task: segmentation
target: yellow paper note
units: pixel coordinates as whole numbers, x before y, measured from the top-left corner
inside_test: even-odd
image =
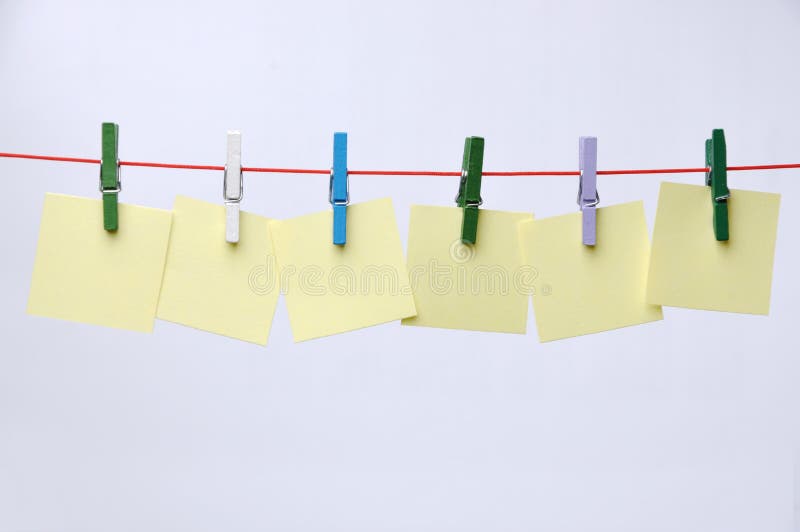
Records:
[[[524,334],[526,329],[530,274],[524,266],[519,245],[518,223],[533,219],[531,214],[480,209],[475,245],[463,245],[460,240],[463,210],[455,207],[411,206],[408,248],[408,265],[418,316],[404,320],[403,325],[411,325]]]
[[[225,206],[179,196],[175,200],[171,236],[157,314],[158,318],[262,345],[266,345],[279,294],[276,264],[269,227],[270,219],[244,212],[240,212],[240,241],[234,245],[225,241]]]
[[[520,224],[520,232],[527,263],[538,271],[536,291],[533,297],[534,312],[540,340],[544,342],[635,325],[662,319],[661,307],[645,303],[646,278],[650,248],[643,204],[639,201],[597,209],[597,246],[585,246],[582,242],[582,216],[580,212]]]
[[[391,200],[387,198],[348,206],[347,211],[347,243],[343,247],[332,244],[332,210],[271,223],[271,227],[281,273],[281,286],[285,293],[289,317],[295,342],[357,329],[415,315],[414,305]]]
[[[171,224],[171,212],[162,210],[123,204],[119,204],[119,228],[115,233],[103,230],[103,212],[101,200],[47,193],[45,198],[27,311],[31,314],[145,332],[152,332]]]
[[[653,248],[648,279],[647,301],[669,306],[766,315],[769,311],[772,274],[780,198],[779,194],[732,189],[728,202],[730,240],[725,242],[716,241],[713,231],[711,193],[709,187],[663,182],[660,191],[653,237]]]

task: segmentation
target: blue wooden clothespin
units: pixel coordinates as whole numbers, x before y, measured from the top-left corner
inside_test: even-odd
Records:
[[[580,172],[578,196],[577,201],[582,213],[582,240],[584,245],[592,246],[596,245],[596,207],[599,203],[599,195],[597,191],[597,137],[579,137],[579,168]]]
[[[347,166],[347,133],[343,132],[334,132],[333,163],[330,182],[329,199],[333,209],[333,245],[346,245],[346,210],[349,203],[349,180]]]
[[[711,138],[706,140],[705,148],[706,154],[706,166],[710,169],[706,174],[706,185],[710,187],[713,213],[713,225],[716,241],[729,241],[728,201],[730,193],[727,183],[727,165],[725,137],[723,129],[713,129]]]

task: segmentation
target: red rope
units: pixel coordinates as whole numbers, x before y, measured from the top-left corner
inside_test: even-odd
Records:
[[[159,168],[185,169],[196,170],[210,170],[223,171],[225,166],[209,165],[198,165],[178,164],[162,163],[142,162],[120,161],[118,165],[123,166],[150,167]]]
[[[323,174],[330,175],[331,171],[330,169],[325,170],[309,169],[283,168],[271,168],[249,167],[242,167],[242,171],[247,172],[274,173],[299,174]]]
[[[456,171],[403,170],[349,170],[347,174],[354,175],[415,176],[445,176],[456,177],[462,174]],[[687,173],[702,173],[709,170],[705,167],[685,168],[645,169],[613,170],[598,170],[598,175],[664,174]],[[223,171],[225,166],[213,165],[201,165],[124,161],[119,161],[120,166],[200,170]],[[94,164],[100,164],[100,159],[53,156],[0,152],[0,157]],[[247,172],[293,174],[315,174],[330,175],[330,169],[309,169],[287,168],[257,167],[242,167],[242,171]],[[581,174],[577,171],[485,171],[483,176],[577,176]],[[742,166],[728,166],[728,171],[768,170],[781,169],[795,169],[800,168],[800,163],[787,164],[756,165]]]
[[[86,163],[99,164],[101,160],[97,159],[78,158],[38,155],[0,152],[0,157],[13,158],[30,159],[54,161],[69,162]]]

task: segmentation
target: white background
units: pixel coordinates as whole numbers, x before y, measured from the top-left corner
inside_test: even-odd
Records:
[[[730,173],[730,186],[783,193],[769,318],[668,308],[663,322],[539,345],[531,313],[527,336],[402,327],[396,323],[293,345],[284,302],[279,305],[267,349],[160,321],[152,336],[25,315],[43,196],[48,190],[98,198],[96,166],[0,159],[5,198],[1,211],[0,532],[15,531],[703,531],[798,531],[796,444],[800,365],[797,359],[800,171]],[[0,0],[0,151],[99,157],[101,121],[120,123],[122,159],[223,165],[226,129],[242,129],[244,165],[329,168],[334,130],[350,132],[349,168],[459,169],[464,136],[486,137],[485,170],[575,169],[578,135],[598,135],[600,168],[702,166],[705,139],[713,127],[725,127],[730,165],[798,161],[800,6],[796,0],[445,2],[229,2],[199,3],[27,2]],[[327,209],[327,177],[247,174],[243,208],[277,219]],[[482,187],[486,208],[535,212],[540,217],[575,211],[576,178],[488,178]],[[221,203],[222,173],[125,168],[122,201],[169,209],[177,193]],[[352,176],[353,202],[392,196],[404,240],[410,204],[451,205],[458,179]],[[600,176],[603,205],[643,199],[652,228],[660,176]],[[669,180],[702,184],[702,175],[665,176]]]

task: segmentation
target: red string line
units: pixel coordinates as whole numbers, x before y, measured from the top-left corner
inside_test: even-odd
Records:
[[[38,155],[0,152],[0,157],[13,158],[30,159],[54,161],[67,162],[86,163],[99,164],[101,160],[97,159],[52,156]]]
[[[462,174],[456,171],[405,170],[349,170],[347,174],[354,175],[415,176],[447,176],[456,177]],[[597,171],[597,175],[667,174],[686,173],[704,173],[710,169],[704,167],[685,168],[602,170]],[[118,161],[121,166],[199,170],[223,171],[225,166],[215,165],[201,165],[124,161]],[[100,164],[100,159],[40,155],[0,152],[0,157],[94,164]],[[263,167],[242,167],[242,172],[293,174],[315,174],[330,175],[330,169],[307,169]],[[580,175],[579,171],[486,171],[481,175],[488,176],[576,176]],[[800,169],[800,162],[790,164],[779,164],[736,166],[728,166],[728,171],[772,170],[777,169]]]

